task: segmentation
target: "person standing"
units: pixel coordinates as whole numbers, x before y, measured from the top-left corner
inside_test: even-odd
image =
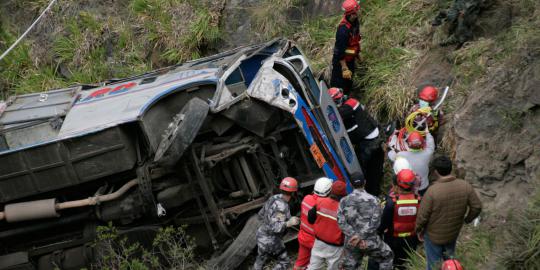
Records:
[[[329,88],[328,93],[338,107],[339,114],[342,118],[349,137],[355,147],[355,151],[365,176],[367,180],[365,190],[372,195],[379,196],[381,191],[380,184],[383,178],[384,152],[381,145],[383,141],[379,128],[378,122],[367,112],[362,104],[357,100],[353,98],[347,98],[341,89],[337,88]]]
[[[337,269],[339,260],[343,247],[343,235],[337,221],[337,210],[339,206],[339,202],[341,198],[347,195],[346,186],[345,181],[335,181],[332,185],[330,197],[322,198],[317,201],[316,206],[309,211],[308,221],[314,225],[316,239],[312,250],[310,262],[307,270],[314,270],[321,269],[326,261],[328,270],[333,270]]]
[[[381,224],[378,229],[379,233],[384,235],[384,240],[392,250],[394,254],[394,269],[406,269],[405,264],[408,256],[408,252],[414,251],[418,245],[418,241],[415,229],[416,217],[420,203],[420,197],[414,193],[413,189],[416,181],[416,175],[411,169],[403,169],[398,172],[394,192],[387,197],[382,216]],[[379,266],[370,259],[368,269],[371,270],[378,270]]]
[[[422,200],[417,217],[416,226],[416,231],[420,240],[424,242],[424,247],[427,258],[427,269],[431,270],[437,263],[442,262],[443,258],[454,257],[457,238],[464,223],[470,223],[481,213],[482,205],[474,189],[471,184],[452,175],[452,162],[447,156],[441,156],[434,159],[432,163],[433,173],[436,179],[432,186],[428,189]]]
[[[326,177],[321,177],[315,182],[313,194],[306,195],[303,199],[301,203],[300,229],[298,235],[299,249],[297,258],[293,270],[302,270],[306,269],[310,262],[311,253],[315,240],[315,230],[312,224],[308,222],[308,213],[315,205],[317,201],[328,196],[332,188],[332,180]]]
[[[344,16],[338,26],[336,33],[336,39],[333,53],[332,66],[332,72],[330,85],[333,87],[337,87],[342,89],[348,94],[351,89],[354,81],[352,81],[355,69],[355,61],[360,58],[360,43],[361,39],[358,16],[358,13],[360,6],[356,0],[345,0],[342,5],[342,9],[344,10]]]
[[[340,201],[337,216],[338,224],[344,235],[344,249],[340,264],[341,269],[356,269],[360,266],[363,256],[367,255],[376,262],[379,263],[380,269],[387,270],[392,269],[393,253],[387,244],[383,242],[377,232],[379,226],[381,221],[381,209],[379,200],[364,190],[365,179],[359,174],[353,174],[350,179],[355,190]]]
[[[287,228],[300,224],[300,219],[296,216],[291,217],[288,203],[293,195],[298,189],[298,184],[295,178],[287,177],[280,182],[280,189],[281,193],[274,195],[268,199],[263,207],[258,214],[262,224],[258,229],[256,235],[258,252],[254,266],[254,270],[262,270],[265,263],[271,257],[275,257],[277,261],[273,269],[275,270],[288,269],[289,263],[289,259],[283,242],[281,238]]]
[[[401,157],[406,159],[410,165],[412,170],[418,175],[420,184],[418,193],[422,196],[426,191],[429,185],[429,181],[428,177],[429,173],[429,163],[435,150],[435,144],[433,136],[426,130],[426,139],[418,132],[414,131],[409,134],[406,140],[409,150],[407,151],[401,151],[397,153],[393,150],[389,151],[388,154],[389,159],[393,161]]]

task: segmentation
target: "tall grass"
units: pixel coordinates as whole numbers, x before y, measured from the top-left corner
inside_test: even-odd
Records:
[[[408,110],[414,93],[414,86],[410,84],[413,69],[423,51],[427,48],[425,37],[429,31],[428,20],[434,15],[433,8],[424,1],[416,0],[403,1],[397,0],[377,0],[365,2],[361,16],[362,47],[363,65],[366,72],[357,72],[356,80],[361,90],[360,96],[369,106],[371,112],[381,120],[388,120],[402,117],[403,112]]]
[[[505,229],[503,249],[499,252],[499,262],[507,269],[540,269],[540,191],[537,191],[535,195],[531,198],[528,208],[526,210],[517,212],[510,220],[508,225]]]

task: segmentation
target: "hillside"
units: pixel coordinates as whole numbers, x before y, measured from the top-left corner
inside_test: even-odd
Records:
[[[356,77],[356,94],[382,123],[400,118],[412,103],[417,89],[427,83],[451,87],[450,94],[444,107],[446,121],[439,137],[439,151],[449,153],[456,163],[456,175],[474,184],[486,208],[478,226],[467,225],[458,245],[459,254],[468,269],[540,269],[539,241],[540,124],[540,8],[536,0],[483,0],[483,8],[473,30],[475,38],[457,50],[454,46],[442,47],[438,45],[446,36],[444,26],[432,28],[431,21],[439,10],[451,6],[451,0],[361,0],[362,62]],[[322,76],[327,76],[334,42],[334,31],[340,16],[340,0],[221,0],[217,1],[169,0],[122,0],[88,1],[59,0],[53,9],[20,45],[0,63],[0,99],[5,99],[10,95],[42,91],[77,84],[91,84],[113,78],[120,78],[213,54],[231,48],[256,43],[282,36],[295,40],[311,59],[311,63]],[[7,48],[26,28],[47,4],[45,0],[8,0],[0,2],[0,50]],[[426,264],[419,253],[411,263],[411,269],[419,269]]]

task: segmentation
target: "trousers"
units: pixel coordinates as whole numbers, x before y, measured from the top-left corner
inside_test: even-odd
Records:
[[[307,270],[315,270],[322,269],[326,261],[328,270],[334,270],[338,269],[338,265],[339,259],[343,250],[343,246],[336,246],[330,245],[322,241],[317,239],[315,243],[311,252],[311,259]]]

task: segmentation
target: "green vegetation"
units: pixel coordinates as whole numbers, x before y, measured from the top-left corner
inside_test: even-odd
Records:
[[[458,241],[456,252],[456,257],[464,267],[464,269],[468,269],[472,270],[477,269],[482,269],[482,267],[488,260],[492,250],[495,245],[495,233],[481,226],[477,228],[466,227],[462,230],[460,239]],[[419,244],[419,248],[410,256],[410,259],[407,265],[409,269],[413,270],[426,268],[427,262],[423,250],[423,246]],[[435,269],[439,269],[437,266]]]
[[[183,227],[168,227],[159,229],[150,247],[146,247],[137,242],[128,241],[127,237],[121,236],[116,228],[109,224],[108,226],[98,227],[98,237],[95,244],[99,251],[98,260],[92,267],[94,269],[101,269],[110,270],[114,269],[123,270],[173,269],[202,269],[196,260],[194,253],[195,245],[193,241],[186,233]]]
[[[509,222],[504,231],[504,242],[502,246],[504,246],[499,255],[499,260],[500,265],[504,265],[506,269],[540,269],[540,191],[537,191],[535,195],[531,199],[527,210],[517,212],[514,216],[510,217]]]
[[[426,47],[425,37],[428,36],[429,26],[428,21],[434,15],[433,7],[429,6],[423,1],[413,0],[409,1],[389,0],[378,0],[374,1],[366,1],[363,6],[362,21],[362,54],[364,61],[361,65],[366,67],[365,73],[358,72],[356,79],[364,93],[362,95],[363,100],[367,102],[372,112],[381,120],[393,119],[401,117],[403,112],[408,110],[414,91],[414,87],[411,83],[411,75],[422,53]]]
[[[53,35],[49,43],[32,44],[31,37],[25,40],[0,63],[0,83],[1,99],[5,99],[8,95],[40,91],[81,83],[94,83],[116,77],[123,77],[201,57],[215,52],[221,36],[219,25],[220,20],[219,5],[215,2],[202,2],[186,0],[129,0],[127,10],[120,14],[110,14],[105,16],[89,11],[77,11],[78,1],[68,1],[64,3],[63,9],[54,9],[50,16],[45,17],[43,24],[51,23],[53,19],[58,31],[49,30],[45,35]],[[9,27],[17,22],[2,18],[0,32],[0,49],[4,51],[20,34]],[[29,5],[37,12],[44,8],[49,1],[34,0]],[[61,14],[67,10],[77,10],[73,13]],[[46,50],[45,54],[37,54],[36,50]],[[51,48],[37,48],[45,45]]]

